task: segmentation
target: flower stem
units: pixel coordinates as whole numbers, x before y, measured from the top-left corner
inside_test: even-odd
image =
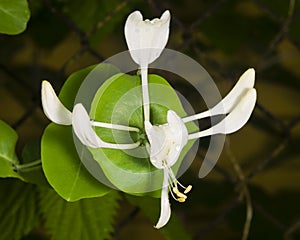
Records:
[[[91,122],[92,126],[99,127],[107,128],[112,129],[120,130],[131,131],[139,132],[139,129],[134,127],[125,126],[116,124],[109,123],[97,122],[93,120],[91,120]]]
[[[38,160],[28,163],[16,165],[14,165],[14,169],[19,172],[25,172],[30,171],[36,168],[36,167],[40,167],[42,163],[41,164],[41,160]]]
[[[144,116],[144,121],[149,121],[150,117],[150,111],[149,98],[148,81],[148,66],[144,67],[141,67],[141,71],[142,87],[143,106]]]

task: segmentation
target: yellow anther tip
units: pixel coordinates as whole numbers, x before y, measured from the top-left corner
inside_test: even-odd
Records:
[[[184,194],[186,194],[191,191],[192,187],[192,185],[190,185],[184,190]]]
[[[181,197],[177,199],[178,201],[182,203],[183,202],[185,202],[186,198]]]
[[[173,187],[172,190],[176,195],[180,192],[179,191],[177,187]]]
[[[176,193],[176,194],[179,198],[183,198],[186,199],[187,197],[187,196],[180,192]]]

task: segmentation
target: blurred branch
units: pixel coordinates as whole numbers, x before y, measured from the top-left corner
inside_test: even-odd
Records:
[[[238,206],[239,202],[238,198],[236,197],[235,196],[232,200],[225,208],[217,217],[217,218],[210,223],[207,227],[203,229],[198,233],[197,233],[193,239],[194,240],[202,239],[203,238],[215,228],[223,222],[228,214],[230,213]]]
[[[292,237],[293,233],[300,229],[300,220],[297,221],[297,222],[292,225],[292,226],[288,228],[284,235],[284,239],[286,240],[290,240],[294,239]]]
[[[87,33],[87,37],[89,38],[90,37],[96,32],[100,29],[108,22],[119,12],[123,9],[128,5],[128,2],[126,1],[122,1],[122,2],[118,4],[112,12],[107,15],[104,19],[97,23],[89,33]]]
[[[286,226],[277,219],[262,206],[256,202],[254,203],[253,204],[254,209],[267,219],[277,228],[282,231],[285,231],[286,227]]]
[[[104,59],[100,54],[91,47],[88,34],[81,29],[66,15],[52,5],[49,0],[41,0],[44,5],[48,10],[54,14],[64,23],[74,32],[78,35],[80,39],[80,43],[82,48],[82,51],[87,51],[99,61],[103,61]]]
[[[204,14],[191,25],[191,30],[193,30],[199,26],[203,21],[209,17],[224,4],[227,0],[218,0],[213,4],[212,8],[211,6],[208,10],[206,10]]]
[[[287,34],[289,29],[289,26],[293,17],[294,12],[295,8],[295,0],[289,0],[289,6],[287,16],[285,20],[283,22],[278,33],[271,42],[268,48],[267,47],[267,51],[264,56],[268,56],[278,45]]]
[[[229,138],[226,138],[225,145],[225,149],[226,151],[230,161],[237,175],[239,180],[238,184],[240,184],[238,188],[241,188],[241,192],[239,198],[240,201],[243,197],[245,197],[246,205],[246,218],[244,226],[244,228],[242,236],[242,240],[247,240],[249,235],[250,228],[253,215],[253,211],[251,197],[244,174],[241,168],[232,152],[230,148],[230,145]]]

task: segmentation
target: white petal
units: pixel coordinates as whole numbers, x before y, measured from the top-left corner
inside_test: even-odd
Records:
[[[45,115],[53,122],[63,125],[71,125],[72,121],[72,114],[60,101],[54,91],[51,85],[48,81],[44,80],[42,83],[41,95],[42,99],[42,104]]]
[[[189,139],[193,139],[207,136],[217,134],[229,134],[234,132],[238,130],[244,126],[249,119],[255,106],[257,94],[255,89],[253,88],[251,89],[250,89],[233,110],[232,112],[219,123],[212,127],[206,130],[196,133],[189,135]]]
[[[149,121],[145,121],[145,127],[146,133],[150,143],[150,160],[151,162],[155,167],[160,169],[164,168],[163,162],[162,162],[166,157],[166,153],[164,148],[165,146],[165,140],[166,138],[165,133],[163,127],[155,126],[152,125]]]
[[[150,160],[153,165],[157,168],[161,169],[165,167],[165,162],[170,167],[176,163],[183,147],[185,146],[188,140],[188,133],[187,129],[182,120],[173,110],[169,110],[167,114],[167,119],[168,123],[164,125],[157,126],[153,126],[149,121],[145,121],[145,127],[146,133],[150,143]]]
[[[169,127],[169,131],[167,133],[167,139],[168,139],[170,143],[168,154],[168,158],[167,160],[168,166],[171,166],[175,164],[178,159],[181,152],[183,148],[186,144],[188,140],[188,132],[186,127],[182,120],[174,111],[170,110],[169,109],[167,116],[168,123]]]
[[[73,119],[72,123],[74,131],[76,135],[82,143],[83,144],[89,147],[96,148],[101,148],[122,149],[132,149],[137,147],[141,144],[139,142],[126,144],[120,144],[108,143],[101,140],[94,130],[88,114],[82,104],[76,104],[73,111]]]
[[[73,110],[73,122],[72,120],[73,129],[76,135],[82,143],[83,144],[89,147],[95,148],[99,148],[103,146],[101,139],[98,137],[91,125],[89,116],[82,104],[76,104]]]
[[[141,13],[138,10],[129,15],[125,24],[125,29],[124,29],[126,41],[131,55],[134,61],[138,64],[143,67],[147,67],[147,65],[151,63],[156,59],[157,59],[166,45],[168,40],[169,34],[170,12],[166,11],[162,14],[161,19],[155,19],[151,21],[147,20],[143,21]]]
[[[254,87],[255,77],[255,70],[252,68],[250,68],[241,76],[239,80],[233,88],[222,101],[209,110],[202,113],[191,116],[183,119],[184,122],[187,122],[211,116],[222,114],[226,114],[232,111],[235,106],[239,103],[241,99],[245,94],[248,90]]]
[[[171,211],[168,194],[168,170],[166,169],[164,169],[164,177],[162,190],[161,195],[161,208],[159,220],[155,226],[155,228],[159,229],[160,228],[166,225],[169,220],[171,215]]]

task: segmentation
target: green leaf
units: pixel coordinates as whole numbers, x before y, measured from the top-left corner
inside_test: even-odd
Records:
[[[133,205],[138,206],[146,216],[150,219],[154,226],[158,220],[160,212],[160,199],[156,199],[147,197],[143,197],[143,198],[127,195],[126,196],[127,200]],[[163,235],[166,240],[180,239],[184,239],[187,240],[192,239],[190,235],[188,233],[184,228],[174,212],[172,212],[170,220],[167,225],[160,229],[159,230]]]
[[[119,204],[118,203],[120,196],[116,191],[112,191],[108,194],[100,198],[85,199],[75,202],[67,202],[58,196],[54,191],[51,190],[44,193],[42,192],[40,207],[45,220],[45,226],[51,235],[53,240],[63,240],[67,239],[78,240],[88,240],[95,239],[99,240],[106,239],[110,239],[110,235],[113,231],[114,218]]]
[[[60,196],[69,201],[75,201],[84,198],[95,197],[105,195],[111,190],[99,182],[86,170],[78,156],[74,143],[71,126],[62,126],[51,123],[46,129],[42,138],[41,148],[42,164],[45,175],[50,184]],[[81,84],[88,74],[93,70],[95,66],[91,66],[73,74],[68,78],[61,91],[59,96],[63,104],[71,110],[72,110],[77,92]],[[119,70],[109,64],[101,64],[96,67],[97,75],[104,77],[105,79],[116,73]]]
[[[137,127],[141,130],[139,134],[133,134],[129,135],[127,131],[122,131],[99,128],[95,129],[101,139],[108,142],[127,143],[132,141],[131,137],[136,141],[147,142],[144,129],[143,122],[141,84],[140,77],[123,74],[117,74],[103,84],[99,89],[93,101],[91,108],[91,118],[103,122],[132,126]],[[162,185],[162,171],[155,168],[150,162],[145,146],[142,146],[135,149],[126,151],[111,149],[90,149],[93,155],[94,159],[98,162],[107,178],[118,188],[123,191],[128,193],[139,194],[160,189]],[[185,116],[186,114],[176,93],[166,80],[156,75],[149,75],[149,87],[151,106],[151,120],[153,124],[162,124],[166,123],[166,116],[169,109],[176,111],[179,116]],[[183,151],[174,167],[174,171],[176,172],[187,151],[192,147],[193,143],[191,140],[186,146]],[[193,124],[186,125],[190,131],[194,131],[198,128]]]
[[[1,33],[10,34],[18,34],[22,32],[26,29],[27,23],[30,17],[30,12],[28,6],[27,0],[1,0],[0,3],[0,31]]]
[[[38,197],[34,185],[22,183],[21,181],[9,179],[5,179],[0,181],[0,197],[1,201],[0,214],[1,221],[0,226],[0,232],[1,230],[0,238],[1,240],[14,239],[18,240],[23,236],[28,234],[32,229],[36,227],[39,219],[37,207],[37,201]]]
[[[13,166],[14,164],[18,164],[18,160],[16,155],[15,152],[15,148],[18,137],[16,132],[7,124],[4,122],[0,120],[0,177],[13,177],[20,178],[20,177],[15,171],[14,173]]]
[[[62,126],[51,123],[46,129],[43,136],[41,153],[42,157],[42,164],[45,175],[50,184],[61,197],[68,201],[75,201],[84,198],[100,196],[107,194],[110,190],[110,189],[99,182],[86,170],[79,158],[73,141],[72,130],[71,126]]]

